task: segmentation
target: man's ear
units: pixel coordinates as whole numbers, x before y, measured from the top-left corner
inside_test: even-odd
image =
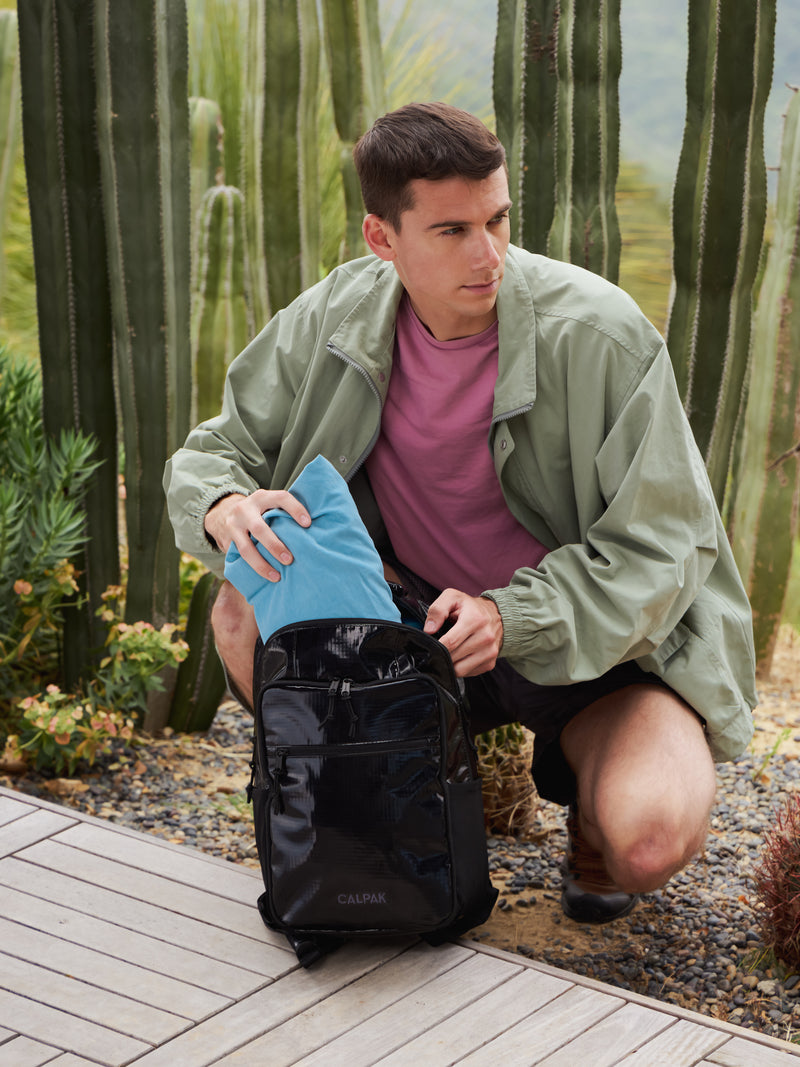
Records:
[[[370,250],[380,258],[386,261],[392,261],[395,257],[393,242],[394,231],[390,224],[376,214],[369,214],[365,217],[362,227],[363,236]]]

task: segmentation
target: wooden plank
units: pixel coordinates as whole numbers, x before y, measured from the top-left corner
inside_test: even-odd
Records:
[[[659,1034],[625,1057],[620,1062],[620,1067],[682,1067],[691,1067],[728,1040],[727,1035],[719,1031],[681,1018]]]
[[[58,841],[44,840],[17,854],[17,858],[133,899],[157,902],[159,906],[210,925],[267,943],[286,950],[286,938],[267,929],[260,918],[256,903],[258,894],[256,885],[247,904],[221,897],[109,859],[66,846]]]
[[[191,1023],[185,1018],[134,1000],[117,993],[17,958],[4,955],[0,972],[0,988],[131,1036],[151,1044],[161,1043],[186,1029]]]
[[[780,1067],[797,1067],[800,1056],[800,1048],[794,1052],[788,1045],[786,1050],[771,1048],[743,1037],[734,1037],[704,1060],[704,1064],[724,1065],[723,1067]]]
[[[346,1064],[350,1067],[366,1067],[395,1051],[407,1041],[440,1022],[465,1006],[476,1001],[489,990],[505,982],[519,970],[505,961],[475,955],[372,1017],[354,1026],[340,1036],[299,1061],[306,1067],[330,1067],[331,1063]]]
[[[145,934],[124,929],[109,922],[18,891],[0,886],[0,911],[11,920],[62,939],[71,946],[79,945],[143,968],[150,981],[156,981],[159,974],[197,988],[199,993],[205,990],[231,999],[245,995],[266,984],[263,977],[228,963],[214,960],[187,949],[168,945]]]
[[[56,1058],[48,1062],[47,1067],[97,1067],[97,1061],[89,1060],[71,1053],[63,1053]]]
[[[0,1018],[14,1019],[14,1025],[20,1034],[47,1043],[57,1034],[59,1045],[66,1051],[71,1051],[103,1065],[115,1065],[127,1062],[148,1051],[149,1046],[145,1043],[110,1029],[14,994],[0,989]]]
[[[622,999],[576,985],[461,1061],[470,1067],[496,1067],[501,1064],[505,1067],[528,1067],[556,1051],[571,1037],[588,1029],[625,1004]]]
[[[569,982],[526,968],[505,983],[406,1044],[395,1052],[381,1060],[381,1067],[418,1067],[429,1064],[454,1063],[499,1035],[568,989]]]
[[[4,796],[0,796],[0,825],[4,825],[36,810],[35,806],[30,805],[10,797]]]
[[[197,1020],[226,1006],[230,999],[136,966],[123,959],[117,959],[79,944],[72,943],[23,925],[0,918],[0,944],[4,953],[33,963],[42,963],[46,968],[107,989],[112,989],[124,996],[155,1007],[169,1005],[169,1010],[188,1019]]]
[[[230,863],[220,864],[215,859],[184,846],[179,850],[153,836],[131,836],[86,823],[79,823],[60,834],[57,840],[61,843],[123,863],[251,906],[263,889],[261,872]]]
[[[34,809],[29,814],[0,826],[0,858],[8,856],[74,824],[76,820],[50,811]]]
[[[671,1024],[673,1019],[655,1009],[633,1004],[625,1005],[576,1038],[571,1040],[555,1053],[538,1062],[543,1067],[572,1067],[579,1063],[591,1063],[593,1067],[613,1067],[621,1057],[636,1049],[645,1041],[657,1035]]]
[[[25,1036],[19,1036],[0,1046],[0,1067],[39,1067],[44,1064],[53,1062],[54,1058],[59,1055],[59,1049],[50,1045],[39,1042]]]
[[[422,942],[401,955],[316,1004],[221,1060],[217,1061],[217,1066],[262,1062],[272,1067],[294,1064],[302,1055],[308,1055],[347,1031],[357,1022],[371,1017],[417,990],[470,957],[455,946],[444,946],[434,949]],[[416,1064],[435,1061],[416,1060]]]
[[[289,950],[265,944],[260,938],[261,921],[257,911],[253,909],[253,938],[208,925],[191,917],[183,916],[154,904],[134,899],[63,875],[58,872],[13,858],[8,858],[0,864],[0,883],[44,899],[61,903],[74,910],[97,916],[118,925],[193,951],[220,961],[235,960],[238,966],[273,979],[296,966],[296,958]]]
[[[371,943],[348,944],[309,970],[297,970],[269,988],[257,992],[203,1022],[159,1048],[142,1057],[135,1067],[198,1067],[216,1062],[220,1058],[259,1037],[364,975],[375,971],[408,947],[407,943]]]

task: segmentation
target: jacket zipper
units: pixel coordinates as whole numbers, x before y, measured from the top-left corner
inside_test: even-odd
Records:
[[[380,393],[374,381],[363,366],[329,341],[326,345],[327,350],[355,369],[367,382],[379,405],[379,416],[376,428],[366,448],[358,458],[356,462],[345,475],[345,480],[349,482],[362,465],[374,446],[380,434],[380,413],[382,409],[382,403]]]

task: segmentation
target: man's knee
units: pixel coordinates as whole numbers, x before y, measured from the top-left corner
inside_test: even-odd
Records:
[[[697,813],[697,817],[687,821],[672,808],[640,816],[623,837],[615,838],[614,828],[609,828],[605,836],[604,857],[609,874],[620,888],[631,893],[649,892],[662,886],[675,874],[682,869],[702,850],[708,831],[708,812]]]

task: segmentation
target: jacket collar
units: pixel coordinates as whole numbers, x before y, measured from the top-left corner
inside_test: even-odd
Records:
[[[536,393],[536,337],[533,295],[521,268],[519,250],[510,245],[506,259],[505,275],[498,295],[499,344],[499,365],[493,409],[493,422],[527,409],[533,404]],[[330,344],[364,368],[384,400],[391,366],[397,310],[404,290],[393,266],[375,258],[365,268],[373,277],[363,296],[350,310],[331,335]]]

